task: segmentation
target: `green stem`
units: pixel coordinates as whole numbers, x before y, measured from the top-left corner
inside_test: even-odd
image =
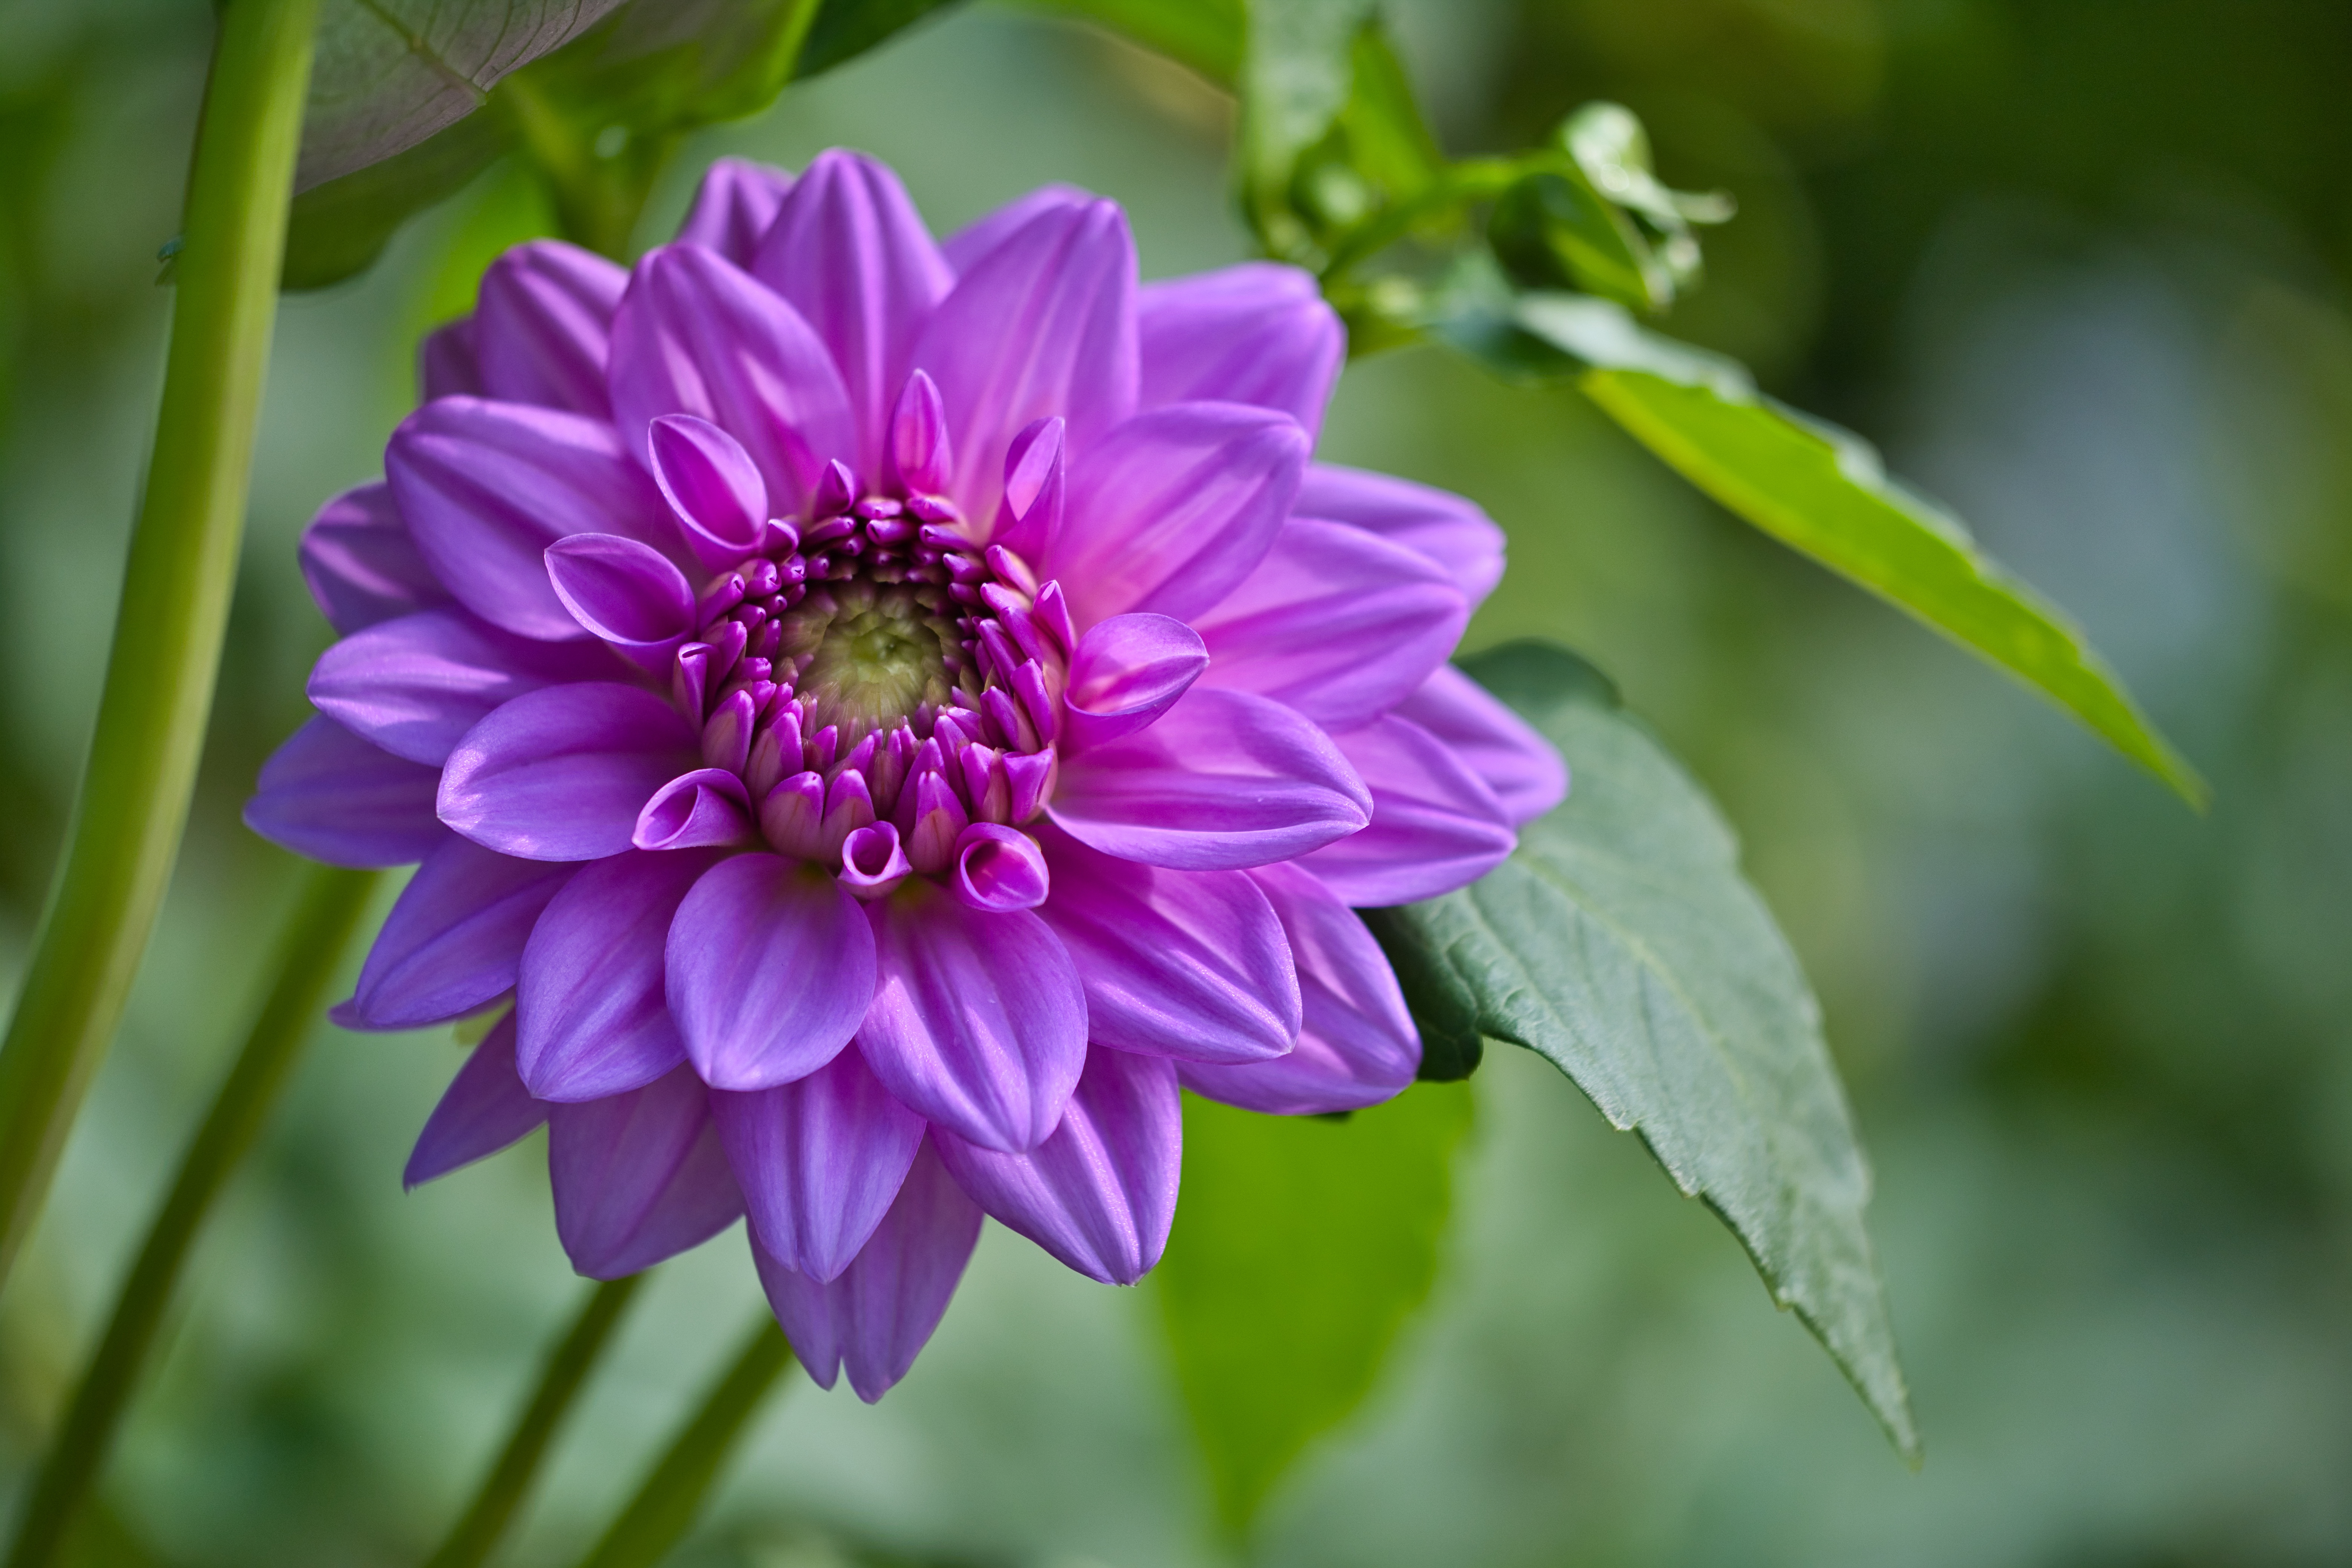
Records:
[[[774,1381],[792,1362],[792,1350],[774,1321],[765,1316],[737,1357],[597,1545],[582,1563],[582,1568],[652,1568],[687,1533],[732,1445]]]
[[[100,712],[68,850],[49,899],[0,1059],[0,1282],[34,1223],[82,1097],[115,1032],[177,852],[208,716],[238,553],[319,0],[231,0],[223,7],[192,168],[164,385],[142,509],[132,536]]]
[[[40,1469],[7,1561],[8,1568],[38,1568],[53,1560],[98,1474],[202,1222],[226,1179],[253,1143],[319,1016],[325,990],[378,882],[374,872],[313,867],[278,946],[273,984],[236,1061],[183,1159],[177,1176],[117,1298],[112,1316]]]
[[[645,1276],[641,1274],[600,1283],[590,1294],[565,1335],[547,1361],[539,1384],[519,1418],[501,1454],[456,1528],[427,1564],[427,1568],[476,1568],[493,1552],[534,1479],[552,1437]]]

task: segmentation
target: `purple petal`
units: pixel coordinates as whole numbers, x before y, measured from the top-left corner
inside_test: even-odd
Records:
[[[1011,1151],[1034,1147],[1051,1132],[1083,1068],[1087,1031],[1084,994],[1069,955],[1044,922],[1030,911],[990,912],[970,908],[919,880],[868,907],[877,941],[878,980],[858,1041],[867,1061],[894,1096],[911,1110],[987,1147]]]
[[[426,405],[394,431],[386,456],[390,489],[425,562],[461,603],[489,622],[522,636],[554,641],[583,635],[548,580],[543,557],[548,545],[572,533],[612,533],[641,538],[664,516],[659,497],[643,473],[625,456],[609,422],[551,409],[452,396]]]
[[[936,494],[951,482],[952,457],[943,400],[929,375],[919,370],[908,376],[890,420],[887,452],[887,467],[905,489],[915,494]],[[1009,474],[1021,466],[1010,448],[1006,464]],[[1021,436],[1014,437],[1013,447],[1025,447]]]
[[[1185,692],[1208,666],[1210,656],[1200,635],[1183,623],[1163,615],[1141,613],[1115,616],[1097,623],[1080,638],[1070,663],[1064,719],[1073,745],[1078,747],[1105,742],[1150,724]]]
[[[1042,214],[1055,209],[1084,206],[1097,199],[1090,193],[1073,185],[1059,183],[1038,187],[992,210],[950,237],[941,247],[943,256],[958,277],[969,271],[979,260]]]
[[[1050,891],[1049,869],[1041,848],[1031,837],[1018,829],[991,821],[966,826],[954,846],[950,885],[959,900],[973,909],[995,912],[1035,908],[1045,902]]]
[[[534,1095],[548,1100],[582,1101],[624,1092],[654,1081],[686,1061],[683,1042],[668,1007],[665,986],[665,945],[676,910],[694,883],[714,862],[711,854],[629,851],[584,868],[550,904],[531,931],[522,954],[518,979],[518,1069]]]
[[[678,520],[686,542],[704,567],[719,571],[752,553],[761,541],[769,513],[766,487],[751,457],[734,438],[709,422],[688,415],[670,415],[653,420],[648,427],[649,458],[656,480]]]
[[[413,1028],[461,1017],[513,988],[524,945],[542,910],[571,879],[575,868],[498,855],[452,835],[425,860],[394,903],[362,966],[353,998],[344,1015],[353,1026],[383,1031]]]
[[[681,1067],[643,1089],[599,1100],[550,1107],[550,1172],[559,1237],[579,1274],[613,1279],[641,1271],[715,1235],[740,1216],[743,1205],[707,1108],[707,1090],[689,1067]]]
[[[859,902],[817,868],[764,853],[736,856],[707,872],[683,901],[667,939],[667,994],[696,1069],[715,1088],[741,1090],[765,1089],[806,1076],[839,1054],[856,1032],[876,991],[876,942]]]
[[[1040,913],[1066,945],[1084,981],[1090,1042],[1122,1050],[1223,1063],[1260,1061],[1289,1051],[1301,1026],[1300,987],[1282,927],[1265,896],[1244,871],[1171,871],[1112,858],[1060,834],[1048,833],[1045,842],[1054,871],[1054,895]]]
[[[552,407],[605,419],[611,416],[605,377],[613,318],[627,280],[627,271],[604,257],[559,240],[541,239],[511,247],[489,266],[480,282],[472,341],[484,395],[499,400]]]
[[[636,849],[650,851],[675,851],[707,847],[748,847],[754,839],[748,793],[740,774],[729,769],[703,768],[681,775],[658,789],[640,812],[631,839]]]
[[[1394,716],[1414,722],[1432,734],[1494,790],[1514,827],[1549,812],[1565,798],[1570,786],[1569,771],[1557,750],[1514,712],[1463,672],[1450,666],[1440,666],[1416,692],[1397,706]]]
[[[1072,757],[1064,763],[1050,816],[1077,839],[1120,858],[1188,869],[1234,868],[1286,859],[1356,832],[1371,819],[1372,801],[1349,763],[1318,727],[1287,708],[1255,695],[1196,687],[1150,728]]]
[[[419,345],[418,364],[419,384],[423,403],[452,395],[479,396],[485,394],[475,348],[473,318],[466,316],[430,331]]]
[[[1075,1270],[1105,1283],[1133,1284],[1156,1264],[1165,1246],[1177,1201],[1181,1153],[1181,1117],[1175,1066],[1160,1058],[1096,1047],[1089,1051],[1084,1075],[1052,1137],[1027,1153],[1007,1154],[974,1146],[942,1130],[933,1137],[950,1175],[990,1214]]]
[[[784,200],[750,269],[791,304],[814,331],[838,365],[860,438],[856,449],[836,453],[870,476],[881,469],[881,441],[893,400],[908,375],[913,339],[953,282],[953,275],[893,172],[868,156],[836,149],[814,158]]]
[[[734,157],[714,160],[703,177],[688,214],[677,237],[677,241],[710,248],[740,267],[748,267],[793,182],[790,174],[780,169]]]
[[[433,813],[440,776],[434,769],[392,756],[322,716],[310,720],[280,746],[260,771],[256,794],[244,806],[243,821],[256,834],[290,851],[331,864],[362,868],[389,867],[420,861],[444,841],[447,834]]]
[[[1213,661],[1205,681],[1270,696],[1334,731],[1359,727],[1405,700],[1454,650],[1468,620],[1469,605],[1446,572],[1412,550],[1345,524],[1293,517],[1253,574],[1196,624]]]
[[[559,598],[579,625],[644,668],[666,670],[670,657],[696,628],[696,595],[677,566],[652,547],[627,537],[600,534],[575,534],[551,543],[545,552],[545,569]]]
[[[1290,1053],[1275,1060],[1237,1066],[1179,1063],[1179,1076],[1184,1086],[1210,1098],[1256,1111],[1276,1114],[1322,1114],[1359,1109],[1384,1101],[1411,1085],[1423,1057],[1418,1036],[1390,964],[1360,919],[1310,875],[1293,865],[1277,865],[1247,873],[1264,889],[1281,921],[1297,968],[1304,1004],[1304,1023],[1297,1045]]]
[[[1475,609],[1500,581],[1504,568],[1505,536],[1481,509],[1461,496],[1381,474],[1319,463],[1309,466],[1294,507],[1295,514],[1352,524],[1414,550],[1446,570]]]
[[[1294,267],[1251,261],[1214,271],[1145,285],[1138,299],[1142,407],[1202,399],[1249,404],[1287,414],[1311,435],[1317,432],[1346,353],[1346,334],[1338,316],[1323,300],[1313,275]]]
[[[373,481],[340,494],[321,508],[302,536],[299,552],[300,568],[316,605],[339,633],[347,636],[373,625],[451,601],[449,594],[431,574],[392,500],[389,487]]]
[[[610,375],[616,421],[631,450],[644,456],[650,420],[680,412],[707,419],[740,442],[760,468],[771,509],[799,510],[809,497],[826,461],[854,450],[855,428],[839,373],[821,341],[789,303],[716,253],[688,244],[656,248],[640,258],[616,319]]]
[[[941,1319],[976,1243],[982,1217],[981,1209],[948,1174],[928,1144],[919,1153],[876,1234],[839,1278],[825,1285],[796,1273],[765,1254],[753,1236],[754,1260],[775,1316],[814,1381],[829,1390],[845,1366],[859,1398],[873,1404],[904,1376]]]
[[[438,767],[464,735],[491,711],[514,697],[551,685],[611,678],[625,670],[593,643],[550,643],[506,633],[457,606],[445,606],[387,620],[347,637],[325,651],[310,676],[307,693],[320,711],[395,756]]]
[[[640,809],[661,784],[699,764],[698,736],[665,700],[643,689],[612,683],[590,682],[542,689],[512,700],[476,724],[451,752],[442,773],[437,807],[442,822],[471,839],[504,853],[542,861],[603,858],[630,847]]]
[[[1288,416],[1236,404],[1188,403],[1140,414],[1087,447],[1076,448],[1066,520],[1045,558],[1043,575],[1061,580],[1081,627],[1124,611],[1151,611],[1188,620],[1218,603],[1247,577],[1271,548],[1291,507],[1310,448],[1306,432]]]
[[[403,1174],[404,1188],[411,1189],[509,1147],[547,1119],[547,1106],[531,1097],[514,1069],[516,1023],[511,1012],[474,1048],[425,1122]]]
[[[991,536],[1029,561],[1044,560],[1058,532],[1066,500],[1065,423],[1059,416],[1037,419],[1016,434],[1007,449],[1003,472],[1003,487]]]
[[[824,1068],[794,1082],[757,1093],[713,1093],[712,1110],[746,1205],[755,1240],[772,1258],[821,1283],[835,1279],[850,1265],[887,1213],[922,1143],[926,1123],[892,1099],[856,1051],[844,1051]]]
[[[1123,215],[1113,202],[1045,205],[974,262],[933,312],[910,358],[934,378],[945,401],[957,469],[950,491],[971,519],[994,516],[1007,447],[1014,434],[1043,416],[1065,417],[1076,449],[1082,450],[1135,408],[1137,379],[1134,250]]]
[[[1374,802],[1370,825],[1362,831],[1301,858],[1299,864],[1320,878],[1342,901],[1355,907],[1386,907],[1433,898],[1473,882],[1507,857],[1517,843],[1508,815],[1494,793],[1465,763],[1421,726],[1391,716],[1335,738],[1365,781]]]

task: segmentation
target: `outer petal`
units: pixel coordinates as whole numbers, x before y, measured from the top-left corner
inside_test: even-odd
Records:
[[[944,398],[956,465],[950,492],[974,521],[995,514],[1005,453],[1013,436],[1036,418],[1055,415],[1066,419],[1074,450],[1082,450],[1128,415],[1136,405],[1135,255],[1124,217],[1115,203],[1041,205],[1034,216],[976,259],[934,311],[915,349],[911,363],[930,374]]]
[[[785,1266],[819,1282],[832,1281],[850,1265],[890,1208],[922,1142],[926,1123],[890,1097],[856,1051],[844,1051],[823,1068],[793,1083],[758,1093],[713,1093],[712,1109],[760,1247]]]
[[[1346,353],[1346,333],[1336,312],[1324,301],[1313,275],[1297,268],[1267,262],[1251,262],[1144,286],[1138,296],[1142,407],[1203,399],[1249,404],[1287,414],[1312,435],[1317,432]]]
[[[454,395],[480,396],[484,394],[475,345],[473,320],[470,316],[456,320],[428,332],[418,347],[418,370],[422,402]]]
[[[490,712],[516,696],[551,685],[610,679],[626,671],[608,652],[589,643],[551,643],[514,636],[452,605],[379,623],[343,638],[322,654],[309,680],[308,694],[320,710],[367,741],[399,757],[438,767],[464,735]]]
[[[684,412],[709,421],[740,442],[761,468],[771,506],[781,513],[803,507],[826,462],[854,450],[855,431],[845,391],[830,354],[804,321],[777,295],[714,252],[688,244],[655,248],[639,261],[616,319],[609,378],[616,419],[630,453],[646,461],[647,425],[659,416]]]
[[[1286,416],[1236,404],[1187,403],[1140,414],[1090,447],[1077,447],[1065,520],[1046,554],[1044,575],[1061,580],[1081,628],[1124,611],[1151,611],[1187,621],[1218,603],[1251,574],[1270,550],[1290,510],[1310,448],[1306,432]]]
[[[1300,1027],[1299,984],[1281,924],[1259,888],[1241,871],[1181,871],[1144,867],[1100,854],[1060,833],[1044,835],[1053,878],[1053,895],[1039,912],[1067,948],[1084,982],[1090,1043],[1129,1051],[1225,1063],[1264,1060],[1289,1051]]]
[[[1098,1048],[1090,1050],[1085,1073],[1053,1137],[1025,1154],[1005,1154],[973,1146],[943,1131],[933,1134],[943,1162],[956,1180],[989,1213],[1076,1271],[1106,1283],[1133,1284],[1160,1259],[1172,1222],[1181,1163],[1181,1119],[1175,1064],[1158,1058]]]
[[[1425,730],[1404,720],[1389,716],[1336,739],[1371,789],[1372,823],[1363,831],[1301,858],[1300,864],[1318,876],[1344,902],[1356,907],[1391,906],[1438,896],[1473,882],[1504,859],[1517,844],[1508,814],[1484,781]]]
[[[1149,729],[1073,756],[1065,762],[1050,814],[1056,824],[1087,845],[1121,858],[1186,869],[1234,868],[1286,859],[1355,833],[1372,819],[1372,799],[1352,766],[1320,730],[1291,710],[1256,695],[1196,687]]]
[[[970,271],[978,261],[1039,216],[1061,208],[1086,206],[1097,199],[1090,193],[1067,184],[1053,184],[1034,189],[988,213],[949,237],[941,247],[945,258],[958,277]]]
[[[894,173],[869,156],[836,149],[817,155],[785,198],[750,268],[795,309],[826,345],[841,373],[859,437],[854,451],[840,453],[868,476],[881,472],[883,439],[893,401],[908,376],[914,337],[955,279]]]
[[[255,795],[244,807],[243,821],[257,835],[293,852],[331,864],[366,868],[388,867],[420,861],[447,837],[433,812],[439,777],[434,769],[393,757],[322,716],[307,721],[264,763]]]
[[[347,636],[380,622],[451,601],[448,591],[433,576],[394,505],[388,486],[379,481],[356,487],[325,503],[303,534],[299,552],[300,569],[316,604],[340,634]]]
[[[516,1023],[511,1012],[474,1048],[425,1122],[403,1174],[404,1187],[410,1189],[499,1152],[515,1142],[546,1120],[547,1107],[531,1097],[516,1073],[514,1063]]]
[[[1045,922],[1030,910],[994,912],[973,910],[919,879],[868,907],[877,938],[879,981],[858,1040],[866,1060],[890,1092],[909,1109],[975,1142],[1005,1151],[1035,1147],[1052,1131],[1078,1078],[1086,1057],[1087,1018],[1083,991],[1070,957]]]
[[[1262,868],[1247,873],[1266,894],[1283,926],[1297,968],[1304,1002],[1304,1027],[1293,1051],[1272,1061],[1237,1066],[1179,1063],[1178,1073],[1184,1086],[1210,1098],[1256,1111],[1276,1114],[1322,1114],[1359,1109],[1389,1100],[1412,1083],[1421,1063],[1421,1043],[1397,982],[1384,955],[1359,918],[1310,875],[1292,864]]]
[[[678,241],[710,248],[740,267],[749,268],[759,243],[793,182],[782,169],[736,158],[721,158],[712,163],[703,177],[688,216],[677,236]]]
[[[1481,509],[1458,495],[1377,473],[1319,463],[1309,467],[1295,505],[1297,514],[1350,523],[1414,549],[1448,571],[1474,607],[1494,589],[1504,571],[1504,535]]]
[[[641,1089],[593,1101],[550,1108],[550,1171],[559,1237],[578,1272],[597,1279],[625,1278],[697,1245],[737,1219],[743,1209],[707,1108],[707,1090],[689,1068],[683,1067]]]
[[[394,431],[386,457],[390,489],[426,563],[460,602],[488,621],[522,636],[555,641],[584,635],[561,603],[546,575],[543,551],[558,538],[579,532],[615,533],[647,540],[666,531],[664,504],[646,476],[625,456],[609,422],[555,410],[452,396],[425,405]]]
[[[582,1101],[628,1091],[657,1079],[686,1061],[683,1041],[669,1011],[665,990],[666,943],[672,919],[688,891],[716,858],[704,852],[653,853],[631,850],[586,867],[550,904],[530,934],[518,971],[516,1067],[532,1093],[544,1100]]]
[[[1394,714],[1426,730],[1492,788],[1515,827],[1545,814],[1564,800],[1570,787],[1569,770],[1556,749],[1515,713],[1458,668],[1441,665],[1414,694],[1399,705]]]
[[[876,944],[860,903],[820,868],[764,853],[736,856],[708,871],[683,901],[667,936],[667,993],[690,1058],[704,1079],[717,1089],[766,1089],[807,1076],[837,1056],[855,1035],[876,991]]]
[[[573,874],[574,867],[503,857],[451,834],[424,862],[394,905],[362,968],[353,999],[336,1013],[345,1026],[381,1030],[413,1028],[461,1017],[514,988],[523,947],[541,912]]]
[[[542,405],[604,418],[611,416],[605,377],[613,317],[627,280],[627,271],[604,257],[559,240],[542,239],[511,247],[490,265],[481,279],[472,340],[484,395],[499,400]]]
[[[1443,569],[1413,551],[1345,524],[1294,517],[1284,526],[1268,555],[1238,588],[1195,623],[1213,659],[1205,682],[1249,690],[1276,699],[1334,731],[1368,722],[1408,698],[1457,646],[1469,616],[1469,604]]]
[[[698,739],[690,725],[660,698],[635,687],[592,682],[541,689],[510,700],[475,725],[452,752],[441,775],[437,807],[442,822],[475,841],[506,854],[543,860],[594,860],[629,847],[640,809],[664,782],[699,764]]]
[[[830,1389],[845,1366],[859,1398],[873,1404],[903,1377],[941,1319],[978,1238],[982,1211],[947,1174],[935,1153],[927,1146],[919,1155],[887,1215],[855,1261],[829,1285],[796,1273],[763,1252],[755,1235],[751,1240],[755,1262],[773,1311],[814,1381]]]

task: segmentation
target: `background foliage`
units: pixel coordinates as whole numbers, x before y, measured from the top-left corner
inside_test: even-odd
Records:
[[[2286,0],[1433,1],[1395,10],[1405,62],[1453,154],[1529,145],[1577,103],[1606,96],[1642,114],[1669,184],[1739,198],[1667,329],[1755,365],[1768,390],[1864,431],[2083,622],[2218,791],[2201,821],[2030,699],[1712,509],[1568,393],[1520,394],[1428,349],[1351,369],[1324,450],[1465,489],[1512,531],[1515,568],[1473,639],[1550,635],[1591,652],[1720,799],[1816,984],[1881,1177],[1873,1218],[1931,1458],[1908,1475],[1794,1323],[1767,1314],[1738,1248],[1541,1062],[1490,1049],[1431,1298],[1360,1414],[1274,1494],[1255,1550],[1265,1563],[2320,1564],[2351,1555],[2351,1018],[2352,471],[2338,454],[2352,409],[2351,222],[2335,194],[2352,128],[2332,107],[2352,21]],[[457,1056],[446,1040],[326,1035],[197,1262],[184,1320],[127,1434],[89,1560],[200,1563],[412,1562],[446,1524],[550,1331],[574,1301],[528,1150],[403,1200],[399,1158]],[[56,849],[94,694],[162,341],[152,251],[172,232],[207,28],[199,5],[0,5],[0,964],[16,965]],[[319,497],[374,469],[421,327],[464,308],[486,255],[550,222],[543,196],[497,162],[357,282],[291,303],[282,320],[250,539],[197,814],[149,973],[0,1324],[0,1484],[13,1487],[248,1008],[291,866],[237,828],[234,811],[325,636],[290,570],[292,539]],[[709,1563],[835,1562],[853,1543],[961,1562],[1215,1562],[1212,1478],[1194,1468],[1152,1294],[1090,1288],[997,1230],[916,1378],[877,1410],[798,1385],[771,1409],[691,1553]],[[1230,107],[1192,76],[1032,11],[960,10],[688,147],[637,239],[664,233],[699,164],[724,150],[792,163],[838,141],[891,158],[942,228],[1044,179],[1073,179],[1127,202],[1152,273],[1217,264],[1244,250],[1223,173]],[[575,1555],[730,1348],[753,1296],[730,1236],[652,1280],[509,1561]]]

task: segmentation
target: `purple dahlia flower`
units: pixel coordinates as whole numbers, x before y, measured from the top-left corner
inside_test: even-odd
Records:
[[[1141,288],[1119,208],[1068,190],[1039,191],[937,245],[884,166],[831,152],[797,178],[737,163],[714,167],[680,237],[627,269],[553,241],[512,249],[483,279],[477,313],[426,343],[425,403],[391,438],[386,478],[329,502],[303,540],[303,570],[339,640],[309,683],[319,713],[268,763],[246,819],[280,845],[341,865],[420,862],[337,1016],[355,1028],[410,1029],[514,1001],[431,1115],[406,1172],[412,1185],[505,1146],[544,1120],[560,1238],[583,1275],[637,1271],[747,1216],[755,1262],[777,1315],[814,1376],[875,1399],[903,1375],[941,1316],[987,1213],[1097,1280],[1134,1282],[1160,1255],[1179,1187],[1180,1088],[1272,1114],[1338,1111],[1385,1100],[1412,1080],[1421,1048],[1392,974],[1351,908],[1432,897],[1479,877],[1566,788],[1558,757],[1444,661],[1502,566],[1499,531],[1458,497],[1308,460],[1343,334],[1306,274],[1260,264]]]

